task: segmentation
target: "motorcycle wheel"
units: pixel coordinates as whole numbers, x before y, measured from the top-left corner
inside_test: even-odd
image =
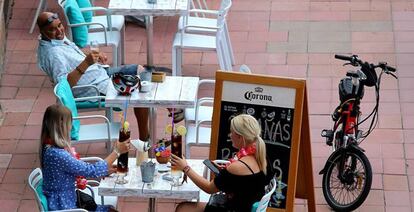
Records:
[[[323,175],[322,184],[322,188],[325,199],[330,207],[336,211],[351,211],[356,209],[364,202],[370,191],[372,182],[372,170],[368,159],[363,152],[353,149],[349,149],[344,155],[344,178],[341,180],[339,176],[339,164],[341,164],[342,155],[338,154],[329,165]]]

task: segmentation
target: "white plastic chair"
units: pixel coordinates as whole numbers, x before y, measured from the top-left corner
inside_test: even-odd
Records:
[[[213,109],[212,105],[214,100],[213,97],[203,97],[196,100],[196,106],[193,108],[186,108],[185,111],[185,117],[186,127],[190,124],[194,124],[196,119],[199,120],[207,121],[211,121],[212,119]],[[203,79],[199,81],[198,86],[198,91],[202,85],[209,84],[215,85],[215,80],[209,79]],[[251,73],[251,72],[250,68],[246,65],[244,64],[239,67],[239,72],[244,73]],[[197,95],[196,98],[198,98]]]
[[[121,32],[122,42],[124,42],[125,34],[125,23],[124,25],[125,20],[123,15],[111,15],[110,11],[106,8],[102,7],[97,7],[93,6],[89,8],[81,8],[81,12],[90,11],[94,12],[99,11],[101,11],[105,12],[105,15],[95,16],[94,14],[92,17],[92,23],[99,23],[104,25],[106,29],[107,29],[111,28],[112,30]],[[29,33],[32,34],[34,30],[36,23],[38,15],[39,16],[41,12],[45,11],[47,7],[47,0],[39,0],[39,3],[34,17],[32,23]],[[92,31],[99,31],[102,29],[99,27],[95,27],[97,26],[93,25],[88,28]],[[93,1],[91,1],[92,6],[93,5]],[[122,55],[122,58],[124,58],[124,55]]]
[[[221,70],[232,70],[231,58],[227,49],[226,46],[224,31],[225,19],[229,10],[231,6],[231,0],[223,0],[222,5],[223,9],[218,12],[217,24],[211,27],[203,26],[197,26],[198,28],[211,29],[216,31],[214,36],[187,33],[186,30],[195,26],[188,25],[184,25],[181,31],[176,33],[173,41],[172,54],[172,72],[173,76],[181,76],[182,60],[182,53],[183,49],[206,51],[216,51],[218,60]]]
[[[190,9],[197,9],[208,10],[208,8],[207,4],[205,0],[194,0],[190,1]],[[195,16],[200,17],[205,17],[207,16],[203,13],[194,13]]]
[[[187,33],[198,34],[211,35],[215,35],[217,31],[214,27],[216,27],[218,20],[218,16],[220,12],[224,12],[226,2],[223,0],[219,10],[209,10],[205,1],[195,0],[191,2],[191,9],[187,15],[180,17],[178,24],[178,30],[182,31],[185,26],[192,26],[186,28],[185,31]],[[225,19],[224,22],[224,38],[225,46],[230,57],[232,65],[235,65],[235,61],[232,47],[231,43],[227,24]]]
[[[85,47],[89,46],[91,41],[97,41],[99,45],[106,46],[112,46],[113,67],[117,67],[121,63],[123,63],[124,59],[124,45],[123,47],[124,42],[122,36],[124,34],[123,30],[119,31],[113,31],[111,25],[107,30],[108,24],[106,26],[102,23],[96,22],[88,22],[76,24],[71,24],[65,12],[65,6],[66,0],[58,0],[58,3],[62,10],[65,17],[68,27],[68,38],[73,41],[72,32],[72,28],[82,26],[88,26],[92,29],[88,33],[88,37],[87,44]],[[95,11],[103,9],[96,6],[96,9],[84,8],[80,11],[86,11],[89,9]],[[111,24],[111,15],[107,13],[107,19],[110,26]]]
[[[211,124],[213,109],[212,105],[213,103],[213,97],[204,97],[197,99],[195,108],[185,108],[185,123],[187,130],[185,137],[185,142],[186,146],[185,151],[185,158],[191,158],[191,146],[209,147],[211,142]],[[198,88],[203,84],[215,84],[215,80],[204,79],[199,81]]]
[[[115,207],[116,209],[117,203],[117,197],[115,196],[102,196],[96,195],[98,190],[97,189],[99,185],[99,182],[94,180],[88,180],[87,190],[82,191],[94,197],[96,203],[102,205],[111,205]],[[42,205],[41,203],[40,196],[36,189],[37,189],[43,179],[42,172],[40,168],[35,168],[30,174],[28,178],[28,183],[33,192],[34,192],[39,211],[43,212],[45,210]],[[87,210],[78,208],[78,209],[59,210],[55,212],[87,212]],[[93,157],[88,157],[86,158],[81,158],[82,161],[89,162],[101,160],[103,160],[101,158]],[[91,184],[95,184],[92,187]]]
[[[198,98],[196,95],[197,101],[196,99],[196,104],[194,108],[186,108],[185,111],[185,123],[187,127],[191,124],[195,124],[195,120],[202,120],[211,121],[212,117],[213,109],[212,105],[213,101],[213,97],[208,97]],[[215,84],[215,80],[209,79],[203,79],[199,81],[198,86],[198,90],[200,90],[200,87],[203,87],[203,85],[209,85],[207,84],[213,85]]]
[[[187,129],[186,140],[186,157],[190,159],[190,148],[193,146],[197,146],[206,147],[210,146],[211,138],[211,124],[213,112],[213,107],[214,97],[205,97],[199,98],[197,97],[196,104],[194,108],[185,108],[185,124]],[[199,90],[201,85],[206,84],[215,84],[215,80],[207,79],[203,79],[199,81],[198,88]],[[251,74],[250,68],[244,64],[240,66],[239,72]]]
[[[268,185],[266,190],[268,190],[265,195],[264,195],[260,201],[257,206],[257,208],[253,207],[252,210],[252,212],[262,212],[266,211],[267,208],[271,197],[272,195],[275,191],[277,187],[277,184],[275,178],[272,178],[272,179],[269,185]],[[271,188],[270,189],[270,190],[267,189]]]
[[[102,123],[92,124],[81,124],[79,131],[79,140],[71,142],[73,144],[102,142],[106,142],[106,147],[109,153],[111,150],[111,141],[118,141],[118,135],[120,127],[121,126],[119,122],[112,122],[106,117],[102,115],[90,115],[84,116],[73,117],[73,120],[92,119],[99,119],[103,121]],[[54,93],[57,98],[58,102],[63,105],[63,97],[67,101],[71,101],[75,102],[76,101],[72,94],[72,96],[66,96],[58,95],[57,90],[59,83],[54,87]],[[79,98],[76,100],[84,100],[92,97],[85,97],[83,98]]]
[[[211,124],[210,126],[211,121],[209,120],[204,120],[200,121],[196,120],[196,124],[194,125],[189,125],[187,128],[186,138],[185,141],[186,145],[185,150],[185,157],[187,158],[191,158],[191,147],[193,146],[206,147],[210,147],[211,139]]]
[[[45,11],[47,7],[47,0],[39,0],[39,3],[34,16],[31,27],[30,28],[29,33],[32,34],[36,25],[37,19],[41,12]]]

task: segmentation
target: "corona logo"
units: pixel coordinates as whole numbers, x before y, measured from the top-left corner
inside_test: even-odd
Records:
[[[262,94],[264,89],[260,87],[257,87],[253,90],[255,91],[249,91],[245,92],[244,96],[246,100],[252,101],[253,100],[268,101],[272,102],[272,96],[264,94]]]
[[[260,93],[264,92],[263,91],[263,88],[259,87],[256,87],[255,90],[255,92]]]

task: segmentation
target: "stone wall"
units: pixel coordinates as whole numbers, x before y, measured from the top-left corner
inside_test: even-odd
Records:
[[[5,65],[6,44],[6,37],[7,33],[6,31],[7,27],[7,23],[11,14],[11,4],[14,0],[0,0],[0,78],[1,80],[1,76],[4,71]],[[3,115],[2,110],[0,104],[0,125],[2,124],[3,120]]]
[[[0,79],[2,74],[4,70],[4,60],[6,44],[6,22],[5,24],[6,17],[5,19],[6,14],[5,10],[8,8],[5,9],[5,2],[4,0],[0,0]]]

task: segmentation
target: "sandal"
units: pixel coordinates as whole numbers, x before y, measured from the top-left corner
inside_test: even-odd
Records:
[[[184,110],[182,109],[173,109],[175,110],[174,113],[173,122],[176,123],[181,122],[184,118]],[[168,116],[169,117],[173,116],[172,115],[172,110],[171,108]]]

